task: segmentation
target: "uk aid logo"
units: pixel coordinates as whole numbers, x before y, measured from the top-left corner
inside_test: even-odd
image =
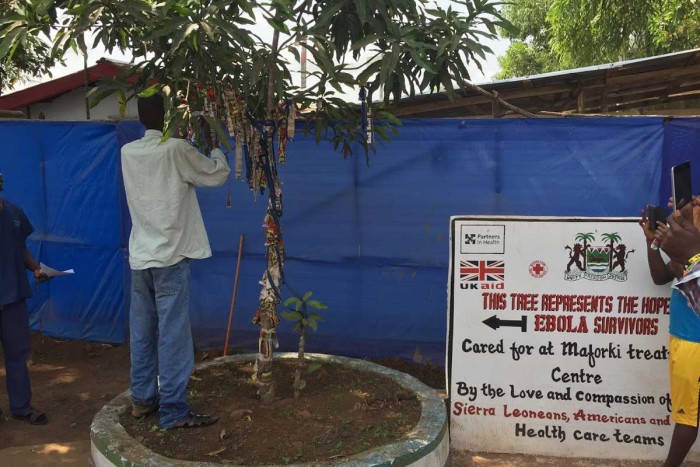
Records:
[[[505,271],[505,260],[461,260],[459,272],[460,278],[460,288],[464,290],[504,289]]]

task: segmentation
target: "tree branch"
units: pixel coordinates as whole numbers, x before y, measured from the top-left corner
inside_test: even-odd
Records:
[[[506,108],[514,112],[524,116],[534,118],[538,117],[537,115],[530,112],[526,110],[513,105],[502,99],[498,97],[497,93],[492,93],[468,81],[463,84],[469,89],[491,99]]]
[[[279,46],[279,48],[278,52],[283,50],[294,40],[299,36],[299,32],[295,32],[286,40]]]

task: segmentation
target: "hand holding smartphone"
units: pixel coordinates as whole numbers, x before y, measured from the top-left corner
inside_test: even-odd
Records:
[[[666,222],[667,214],[666,209],[661,206],[647,205],[647,214],[649,225],[649,229],[652,231],[656,231],[658,226],[658,221],[664,224],[668,223]]]
[[[673,207],[674,211],[679,209],[692,200],[691,173],[691,168],[689,160],[677,165],[671,168],[672,185],[672,191]]]

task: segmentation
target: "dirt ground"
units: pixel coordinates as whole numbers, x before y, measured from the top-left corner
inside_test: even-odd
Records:
[[[33,392],[32,405],[46,412],[50,422],[43,426],[32,426],[27,423],[10,418],[4,381],[0,385],[0,407],[3,411],[3,419],[0,423],[0,449],[9,447],[50,443],[60,443],[89,439],[89,429],[93,416],[105,403],[127,388],[129,383],[129,354],[127,346],[113,346],[74,341],[61,341],[36,334],[32,335],[32,352],[30,368]],[[0,374],[4,380],[5,371],[3,363]]]
[[[189,388],[190,401],[194,410],[216,414],[221,418],[216,424],[195,430],[162,430],[158,428],[158,418],[155,414],[139,421],[125,413],[121,418],[122,424],[130,434],[152,450],[172,458],[205,462],[214,460],[241,465],[265,465],[313,462],[350,456],[391,442],[409,433],[420,418],[420,404],[415,396],[390,379],[329,363],[312,367],[315,371],[305,374],[306,385],[298,399],[294,399],[292,385],[295,369],[291,362],[276,361],[273,366],[277,401],[265,406],[259,405],[256,386],[252,381],[253,363],[219,365],[195,372]]]
[[[108,401],[129,387],[129,346],[115,346],[77,341],[63,341],[33,333],[30,367],[33,392],[32,405],[46,412],[50,422],[43,426],[33,426],[10,417],[4,382],[0,383],[0,407],[3,411],[0,423],[0,450],[13,447],[89,440],[89,428],[95,414]],[[444,372],[442,368],[417,365],[398,359],[384,359],[383,363],[405,372],[411,369],[423,375],[426,383],[444,384]],[[213,358],[221,354],[215,350],[207,353],[197,353],[196,362],[206,358]],[[0,377],[5,378],[4,363],[0,368]]]
[[[89,464],[83,461],[62,462],[59,457],[42,463],[39,459],[43,457],[48,458],[46,452],[72,446],[80,447],[83,460],[89,458],[89,428],[94,414],[110,399],[127,388],[129,383],[129,355],[127,346],[112,346],[75,341],[61,341],[35,334],[33,338],[33,351],[30,369],[34,393],[33,405],[46,411],[50,424],[43,426],[34,426],[9,418],[4,382],[0,382],[0,407],[4,411],[0,423],[0,460],[3,453],[13,461],[1,463],[12,467],[67,465],[81,467]],[[659,466],[660,462],[620,461],[598,461],[586,459],[564,459],[551,457],[478,453],[460,453],[452,452],[451,465],[457,467],[483,466],[497,467],[563,466],[572,467],[595,466],[646,467]],[[401,359],[382,359],[378,362],[416,376],[427,384],[437,388],[444,388],[444,369],[428,365],[417,365]],[[700,463],[685,463],[689,467],[700,467]],[[4,379],[4,366],[0,366],[0,378]],[[198,354],[198,361],[202,358],[203,354]],[[27,453],[36,457],[27,458]]]

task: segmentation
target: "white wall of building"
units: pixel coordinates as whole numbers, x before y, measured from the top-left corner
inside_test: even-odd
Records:
[[[58,121],[83,121],[87,120],[86,116],[85,99],[85,93],[82,88],[60,95],[52,100],[34,104],[27,108],[21,109],[26,115],[32,119],[39,119],[42,112],[45,120]],[[102,100],[98,105],[90,109],[90,120],[110,120],[119,119],[119,106],[117,94],[116,94]],[[136,103],[136,99],[128,101],[124,119],[138,119]]]

